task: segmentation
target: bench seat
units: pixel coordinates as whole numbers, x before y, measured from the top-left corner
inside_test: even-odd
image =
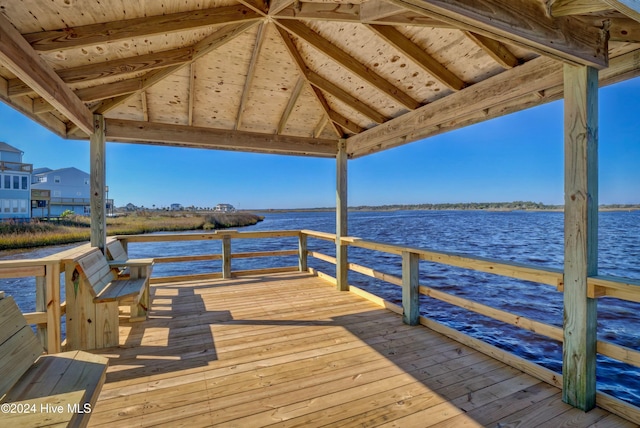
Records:
[[[140,278],[138,279],[119,279],[111,281],[94,300],[95,303],[110,302],[123,302],[126,300],[131,298],[139,300],[145,290],[145,286],[146,278]]]

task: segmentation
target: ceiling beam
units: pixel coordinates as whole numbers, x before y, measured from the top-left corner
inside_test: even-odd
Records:
[[[351,22],[356,23],[370,23],[382,25],[406,25],[443,28],[454,28],[451,24],[445,23],[418,13],[412,12],[398,6],[389,4],[383,9],[373,10],[367,7],[374,0],[369,0],[361,4],[345,4],[305,2],[298,2],[281,9],[274,17],[280,19],[292,19],[308,21],[318,20],[323,21]]]
[[[560,99],[563,95],[563,69],[562,64],[543,57],[540,57],[457,92],[414,111],[352,137],[347,140],[348,155],[355,158],[430,137],[438,134],[470,125]],[[601,87],[640,76],[640,49],[611,59],[610,66],[599,72],[599,83]]]
[[[369,25],[368,27],[385,40],[401,52],[416,64],[443,84],[453,90],[458,91],[465,87],[466,83],[425,51],[424,49],[414,43],[408,38],[394,27],[381,25]]]
[[[276,134],[282,134],[300,96],[305,85],[305,80],[303,77],[299,77],[293,90],[290,97],[286,107],[281,116],[276,132]]]
[[[101,101],[97,106],[93,109],[95,113],[106,114],[128,100],[132,96],[146,90],[182,68],[223,45],[246,31],[257,24],[259,21],[249,20],[247,22],[225,25],[209,36],[197,43],[192,47],[194,52],[190,61],[186,63],[152,71],[143,76],[138,89],[134,92]],[[75,133],[76,129],[72,127],[69,131],[71,134]]]
[[[609,33],[610,41],[634,43],[640,43],[640,22],[634,20],[629,18],[615,18],[591,16],[582,16],[577,18],[585,22],[585,25],[592,25],[604,28],[608,27]]]
[[[623,14],[636,21],[640,23],[640,1],[636,0],[601,0],[605,3],[609,5]]]
[[[277,14],[294,3],[297,0],[270,0],[269,2],[268,15],[272,16]]]
[[[592,27],[587,27],[580,21],[571,17],[549,17],[542,3],[506,0],[388,0],[393,3],[449,23],[463,30],[473,32],[503,42],[512,42],[526,47],[547,56],[571,63],[592,66],[599,69],[606,68],[608,61],[607,31]]]
[[[395,99],[397,102],[411,110],[418,108],[420,103],[358,61],[349,54],[322,37],[300,22],[291,20],[277,20],[277,24],[281,26],[292,34],[300,38],[328,57],[332,59],[342,67],[347,69],[360,78],[368,82],[388,97]]]
[[[333,140],[302,137],[283,136],[250,132],[226,130],[170,124],[142,122],[105,118],[107,132],[106,133],[107,141],[159,145],[178,146],[225,150],[237,150],[254,152],[291,154],[321,157],[335,157],[337,150],[337,141]]]
[[[284,44],[302,76],[306,81],[329,120],[329,122],[340,139],[346,135],[345,129],[351,130],[353,133],[357,133],[353,125],[349,120],[338,113],[332,110],[322,92],[311,84],[308,79],[307,74],[309,70],[297,49],[290,34],[281,27],[275,26],[279,33]]]
[[[551,16],[555,17],[586,14],[594,12],[599,12],[612,9],[610,6],[600,0],[547,0],[547,7]]]
[[[244,113],[250,92],[255,73],[255,66],[264,41],[265,23],[263,22],[259,25],[252,54],[249,64],[241,99],[236,118],[235,129],[240,129]]]
[[[106,78],[113,78],[121,75],[144,71],[149,71],[174,65],[187,63],[191,60],[193,53],[193,47],[187,47],[166,51],[158,52],[150,54],[132,57],[128,57],[104,62],[90,64],[56,71],[56,73],[66,84],[71,84]],[[14,96],[29,95],[33,93],[32,89],[19,79],[11,79],[9,82],[9,96]]]
[[[17,30],[4,16],[0,13],[0,63],[33,89],[37,93],[71,121],[80,129],[90,135],[93,131],[93,116],[91,112],[73,92],[64,83],[53,70],[33,49]]]
[[[191,126],[193,125],[194,108],[195,100],[195,63],[191,63],[189,71],[189,85],[188,92],[189,90],[188,107],[188,125]],[[146,94],[146,91],[143,91],[142,94]]]
[[[364,152],[373,152],[415,141],[430,133],[441,124],[469,114],[473,112],[480,112],[502,102],[562,83],[562,64],[549,58],[539,57],[520,66],[494,76],[422,107],[348,139],[347,144],[348,153],[355,155]]]
[[[505,69],[509,69],[519,65],[519,60],[503,43],[481,35],[476,33],[468,32],[464,32],[466,36],[481,48],[499,64]]]
[[[235,5],[216,8],[124,20],[34,33],[24,35],[25,39],[38,51],[52,51],[83,47],[126,39],[131,39],[215,25],[228,24],[253,19],[261,19],[260,15],[242,5]]]

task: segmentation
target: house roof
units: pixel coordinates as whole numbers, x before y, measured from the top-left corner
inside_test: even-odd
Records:
[[[83,175],[89,177],[90,174],[78,169],[74,167],[64,167],[66,168],[61,168],[53,170],[49,168],[40,168],[34,171],[33,175],[47,175],[54,174],[69,173],[73,173]]]
[[[9,152],[11,152],[23,154],[24,152],[4,142],[0,142],[0,151]]]
[[[597,67],[601,86],[639,75],[640,65],[640,7],[623,0],[492,0],[478,1],[414,0],[311,0],[165,0],[161,2],[124,2],[117,0],[95,2],[27,0],[0,0],[0,98],[65,138],[87,138],[93,127],[93,112],[105,115],[108,141],[334,157],[342,139],[350,157],[361,156],[561,98],[563,90],[563,63]]]

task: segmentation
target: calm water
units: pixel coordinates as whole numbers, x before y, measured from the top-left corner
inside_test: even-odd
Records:
[[[563,268],[563,214],[553,212],[414,211],[349,213],[349,234],[365,239],[530,264],[544,267]],[[562,326],[562,296],[553,287],[433,264],[420,262],[421,284],[428,286],[556,326]],[[421,307],[422,314],[561,373],[562,350],[560,344],[545,338],[422,296]],[[640,212],[600,212],[599,273],[640,279]],[[640,346],[640,305],[606,298],[598,300],[598,338],[639,350]],[[598,360],[598,388],[640,406],[640,370],[605,358]],[[244,230],[309,229],[334,233],[336,216],[332,213],[266,213],[265,221]],[[130,244],[130,257],[142,257],[220,253],[220,241]],[[357,248],[349,248],[349,257],[351,261],[397,276],[401,275],[401,257]],[[0,281],[0,288],[15,296],[24,312],[34,310],[35,291],[34,280]],[[369,290],[395,303],[401,303],[401,288],[355,273],[350,273],[350,283]],[[232,240],[232,251],[259,251],[297,248],[297,238],[257,240]],[[219,260],[169,265],[155,265],[153,274],[159,276],[217,271],[221,269]],[[295,257],[233,260],[233,270],[298,264]],[[40,257],[59,251],[59,247],[24,253],[0,254],[0,258],[25,258]],[[335,256],[333,243],[310,238],[308,249]],[[308,265],[335,276],[335,266],[310,258]]]

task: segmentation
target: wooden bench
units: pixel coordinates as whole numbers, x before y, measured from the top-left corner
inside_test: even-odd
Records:
[[[73,271],[67,269],[64,274],[71,277],[66,280],[67,302],[67,344],[70,349],[94,349],[119,345],[118,324],[120,306],[130,306],[129,322],[146,320],[150,302],[149,289],[149,279],[153,262],[152,259],[130,260],[126,262],[115,262],[120,267],[129,269],[129,277],[119,277],[102,253],[96,248],[74,260]]]
[[[133,278],[147,277],[151,277],[151,270],[154,262],[153,258],[148,258],[130,259],[127,252],[123,246],[120,240],[114,239],[107,242],[107,255],[110,266],[115,269],[119,277],[120,278],[135,277]]]
[[[73,427],[82,427],[86,426],[105,379],[109,359],[81,351],[72,351],[49,355],[42,355],[43,349],[12,297],[0,297],[0,393],[2,408],[0,415],[1,425],[7,427],[66,426]]]

